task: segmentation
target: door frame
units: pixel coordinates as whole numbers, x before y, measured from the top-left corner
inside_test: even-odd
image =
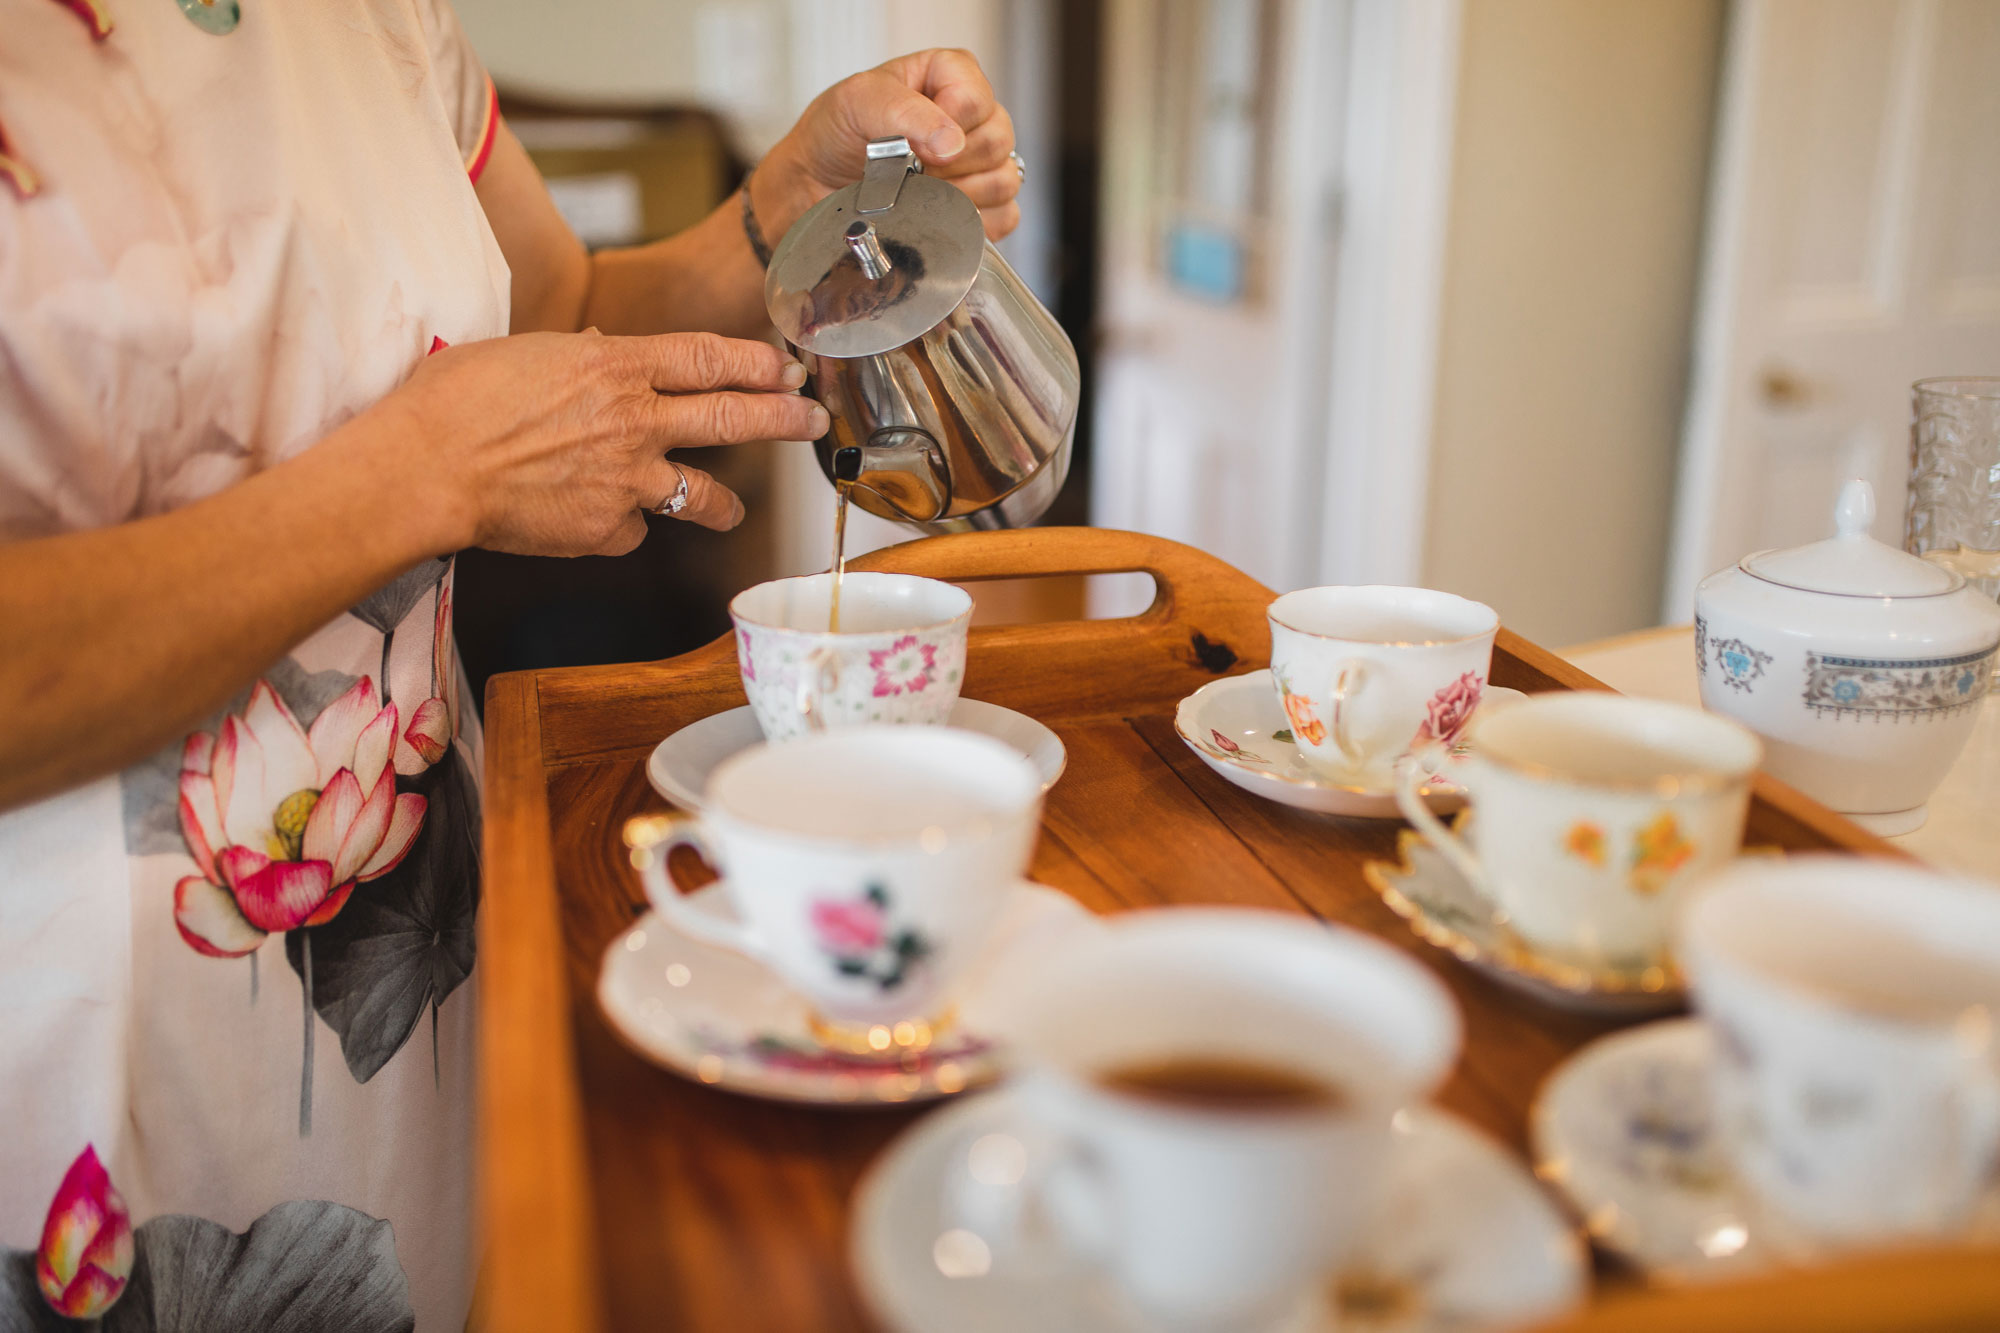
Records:
[[[1764,24],[1764,6],[1757,0],[1732,0],[1723,50],[1714,155],[1704,227],[1689,387],[1682,430],[1660,617],[1664,624],[1681,623],[1691,618],[1696,584],[1710,572],[1710,550],[1720,523],[1711,500],[1728,463],[1723,446],[1731,400],[1730,371],[1734,349],[1744,245],[1743,228],[1733,224],[1748,204],[1758,90],[1755,58]]]
[[[1326,427],[1320,525],[1310,561],[1322,582],[1416,584],[1423,580],[1433,419],[1451,193],[1463,0],[1352,0],[1339,214],[1340,242],[1332,287],[1333,335],[1325,392],[1317,401]]]

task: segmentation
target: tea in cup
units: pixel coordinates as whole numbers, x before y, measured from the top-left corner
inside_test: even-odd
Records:
[[[1736,857],[1762,746],[1748,729],[1724,717],[1687,706],[1599,692],[1543,693],[1473,723],[1469,754],[1451,764],[1450,778],[1466,790],[1474,816],[1465,836],[1449,831],[1423,801],[1417,788],[1432,769],[1421,754],[1401,768],[1397,804],[1421,835],[1503,912],[1512,928],[1538,950],[1571,963],[1636,972],[1668,962],[1672,932],[1691,884]]]
[[[1009,893],[1028,867],[1038,826],[1043,784],[1034,766],[1013,748],[983,735],[958,729],[873,726],[826,733],[783,746],[759,745],[727,760],[715,772],[702,816],[664,815],[633,856],[653,906],[677,931],[761,960],[813,1005],[822,1041],[864,1055],[920,1045],[948,1008],[952,981],[988,938]],[[681,843],[693,846],[722,874],[734,921],[694,905],[678,891],[667,873],[667,854]]]
[[[1025,1215],[1049,1216],[1061,1251],[1098,1267],[1148,1327],[1236,1329],[1268,1326],[1315,1300],[1369,1220],[1397,1109],[1428,1094],[1449,1070],[1461,1042],[1457,1009],[1433,974],[1400,952],[1361,933],[1268,912],[1237,909],[1179,908],[1125,913],[1014,978],[987,1015],[1025,1070],[1017,1086],[1033,1208],[979,1210],[980,1195],[960,1196],[960,1217],[974,1229],[1003,1233]],[[991,1233],[1003,1252],[1019,1239]]]
[[[904,574],[849,572],[843,574],[839,630],[831,629],[834,576],[829,573],[776,580],[756,585],[735,596],[730,605],[742,683],[766,740],[789,741],[819,730],[872,723],[944,724],[962,687],[972,596],[950,583]]]
[[[1723,1145],[1754,1202],[1753,1224],[1776,1249],[1798,1252],[1949,1236],[1963,1228],[1991,1183],[2000,1148],[2000,1052],[1993,1026],[2000,1009],[2000,887],[1885,860],[1819,855],[1740,865],[1715,878],[1687,914],[1679,946],[1698,1009],[1714,1035],[1717,1056],[1710,1083]]]
[[[1320,775],[1344,785],[1385,791],[1392,783],[1395,764],[1416,745],[1435,741],[1455,745],[1479,703],[1486,683],[1498,618],[1490,607],[1451,594],[1420,588],[1385,586],[1329,586],[1296,591],[1277,598],[1269,609],[1273,681],[1299,753]]]

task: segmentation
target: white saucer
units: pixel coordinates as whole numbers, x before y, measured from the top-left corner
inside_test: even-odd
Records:
[[[1712,1054],[1710,1032],[1697,1018],[1655,1022],[1591,1042],[1555,1070],[1539,1091],[1530,1117],[1536,1172],[1565,1197],[1594,1241],[1653,1275],[1682,1279],[1745,1273],[1766,1263],[1744,1211],[1711,1114],[1707,1083]]]
[[[606,951],[597,987],[600,1006],[611,1026],[638,1054],[670,1070],[708,1084],[771,1099],[838,1105],[867,1105],[918,1102],[952,1094],[991,1079],[997,1072],[994,1047],[980,1035],[985,986],[1021,952],[1038,953],[1067,931],[1095,928],[1095,918],[1066,894],[1022,880],[1011,891],[991,940],[967,968],[951,1001],[956,1016],[926,1053],[897,1062],[884,1062],[828,1051],[810,1035],[808,1003],[763,964],[730,950],[689,939],[650,911],[614,940]],[[726,918],[732,914],[720,880],[688,895],[696,906]]]
[[[1657,1022],[1599,1039],[1577,1052],[1551,1075],[1539,1091],[1530,1117],[1536,1173],[1562,1193],[1596,1243],[1626,1258],[1650,1276],[1673,1281],[1706,1281],[1775,1267],[1799,1248],[1759,1223],[1757,1210],[1735,1178],[1710,1109],[1708,1082],[1715,1056],[1711,1031],[1698,1017]],[[2000,1183],[1981,1202],[1968,1229],[1971,1235],[1990,1241],[2000,1234]]]
[[[1432,846],[1408,829],[1398,837],[1399,864],[1373,860],[1363,866],[1363,877],[1418,936],[1506,986],[1563,1009],[1615,1017],[1651,1016],[1680,1007],[1686,999],[1678,972],[1657,965],[1589,966],[1548,956],[1520,937],[1490,900]],[[1460,832],[1468,816],[1460,815]]]
[[[725,759],[764,740],[752,709],[746,705],[706,717],[669,734],[651,753],[646,769],[649,782],[661,796],[687,812],[700,813],[710,775]],[[1041,772],[1044,793],[1055,784],[1066,766],[1066,751],[1059,737],[1042,723],[1019,712],[990,703],[960,697],[954,705],[947,724],[992,736],[1020,750]]]
[[[1328,1306],[1339,1310],[1343,1333],[1426,1333],[1538,1321],[1581,1301],[1588,1281],[1583,1245],[1512,1155],[1446,1112],[1421,1109],[1399,1114],[1383,1209],[1353,1266],[1328,1282]],[[858,1190],[853,1213],[851,1262],[867,1304],[888,1327],[906,1333],[1120,1333],[1137,1329],[1096,1276],[1076,1267],[1019,1266],[1013,1273],[980,1237],[946,1216],[945,1194],[976,1140],[1019,1124],[1012,1093],[1002,1088],[927,1117],[896,1140],[874,1163]]]
[[[1275,694],[1268,669],[1211,682],[1179,702],[1175,722],[1177,732],[1214,772],[1242,789],[1289,806],[1323,813],[1362,818],[1399,818],[1393,790],[1339,785],[1310,768],[1291,739],[1289,723]],[[1439,814],[1452,813],[1464,804],[1461,791],[1446,780],[1435,778],[1423,790],[1428,805]],[[1521,691],[1490,686],[1485,689],[1481,709],[1526,698]]]

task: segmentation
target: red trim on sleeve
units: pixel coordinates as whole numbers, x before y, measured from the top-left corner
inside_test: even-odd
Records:
[[[433,355],[442,350],[448,349],[450,344],[438,336],[434,336],[425,356]]]
[[[57,0],[78,15],[87,26],[94,40],[102,41],[112,32],[113,24],[99,0]]]
[[[497,91],[490,76],[487,80],[488,94],[486,110],[477,148],[467,163],[467,172],[471,183],[477,184],[486,166],[490,156],[500,119],[497,98]]]

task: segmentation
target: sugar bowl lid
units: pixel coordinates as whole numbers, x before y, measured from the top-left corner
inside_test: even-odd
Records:
[[[883,353],[922,336],[956,309],[976,280],[986,247],[979,211],[965,193],[948,182],[927,176],[906,138],[871,141],[863,179],[826,197],[800,218],[778,244],[767,271],[764,300],[775,326],[795,347],[824,356],[855,357]]]
[[[1929,597],[1955,592],[1966,584],[1963,576],[1873,539],[1867,532],[1876,512],[1872,484],[1855,478],[1844,485],[1834,509],[1836,536],[1800,546],[1753,553],[1738,563],[1743,572],[1770,583],[1809,592],[1861,597],[1890,598]]]

